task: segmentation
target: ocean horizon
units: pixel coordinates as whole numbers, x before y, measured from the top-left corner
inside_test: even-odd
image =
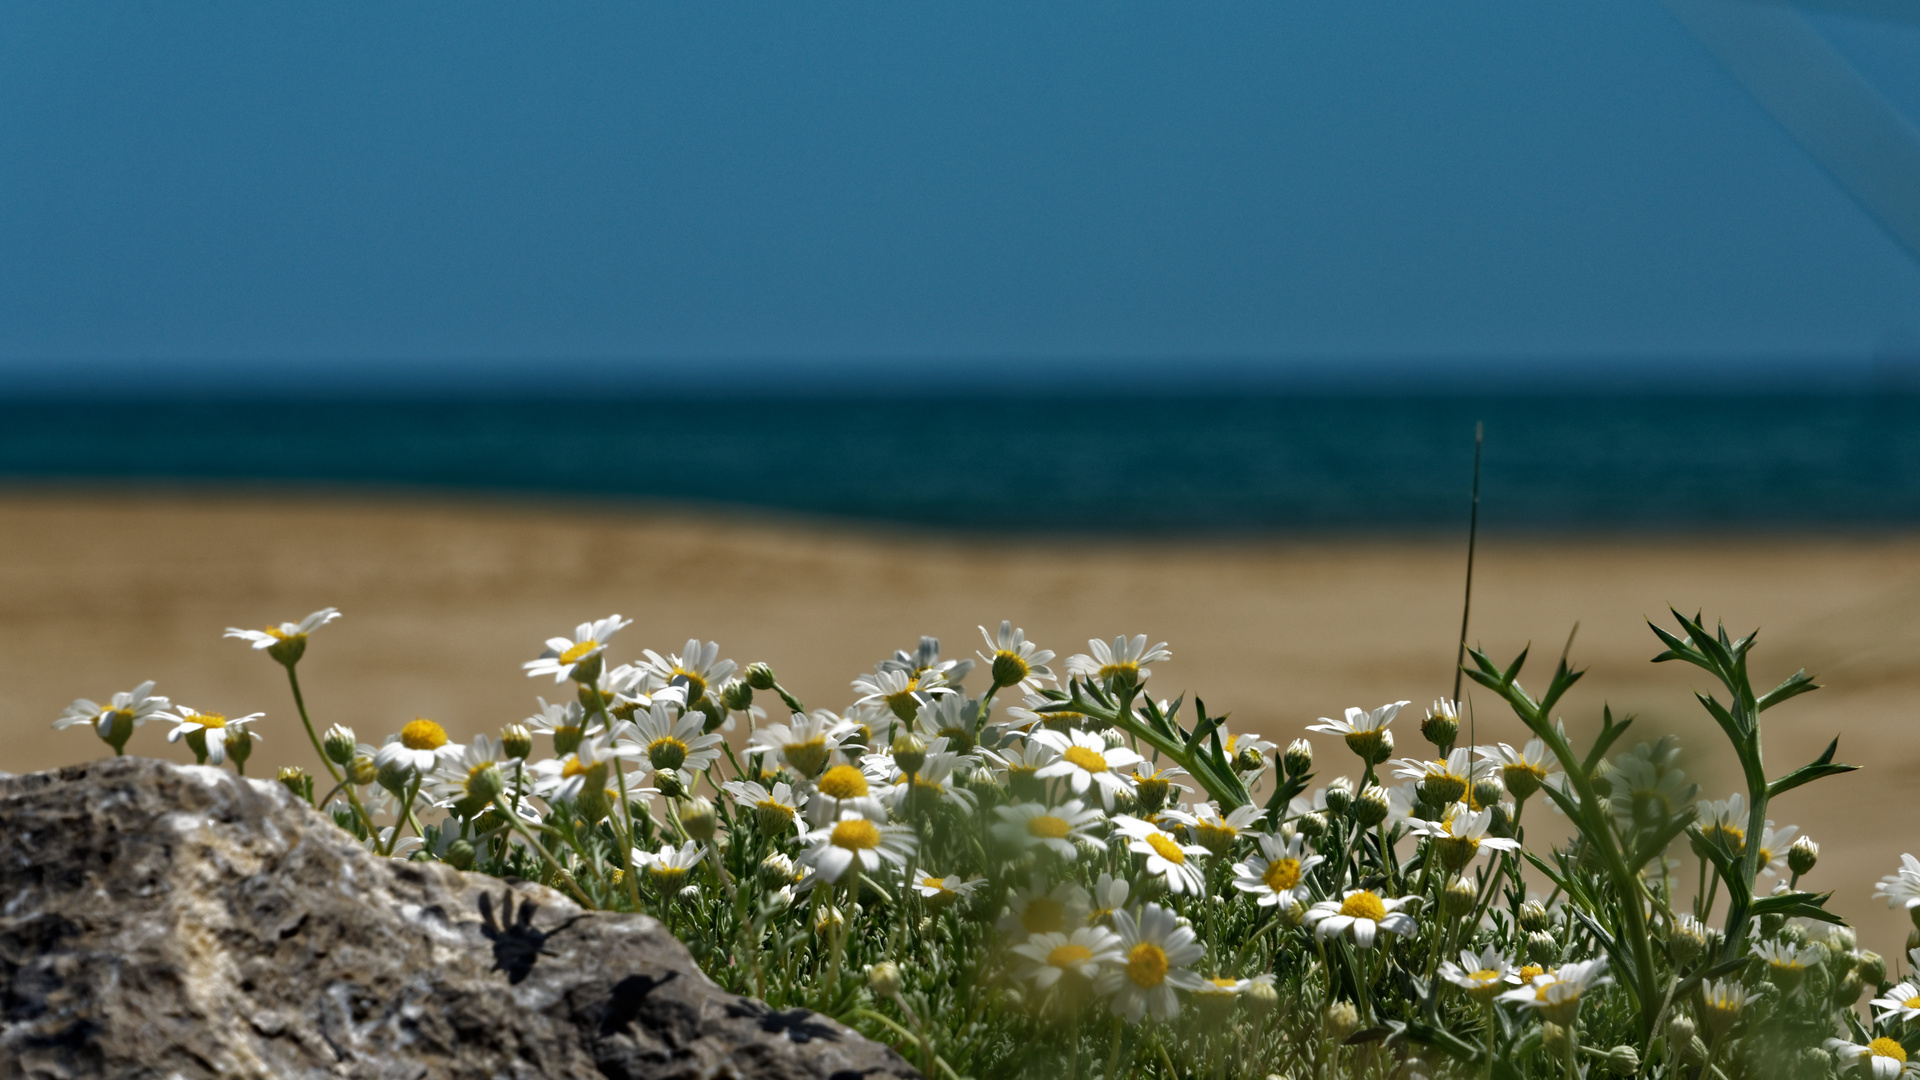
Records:
[[[940,529],[1155,535],[1408,532],[1465,529],[1477,422],[1485,425],[1481,523],[1504,533],[1910,528],[1920,516],[1920,399],[1905,393],[1387,395],[1379,392],[967,395],[931,379],[918,393],[600,394],[553,384],[545,395],[439,394],[18,396],[0,399],[0,482],[16,489],[79,485],[579,498],[703,509],[737,508]]]

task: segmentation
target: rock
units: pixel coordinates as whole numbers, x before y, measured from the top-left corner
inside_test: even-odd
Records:
[[[900,1056],[824,1016],[780,1010],[722,991],[698,970],[687,951],[650,916],[585,912],[555,891],[424,864],[378,859],[275,784],[244,780],[220,770],[125,758],[0,781],[0,1077],[517,1078],[877,1078],[918,1076]]]

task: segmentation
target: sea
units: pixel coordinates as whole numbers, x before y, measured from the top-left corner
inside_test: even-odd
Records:
[[[1556,394],[1499,396],[1275,393],[953,396],[934,386],[919,394],[496,396],[45,397],[0,401],[0,483],[12,488],[92,486],[375,493],[397,497],[474,496],[583,500],[620,505],[756,511],[944,530],[1165,535],[1452,532],[1467,525],[1480,430],[1480,525],[1504,532],[1787,532],[1811,529],[1900,529],[1920,524],[1920,397],[1909,393],[1712,395]]]

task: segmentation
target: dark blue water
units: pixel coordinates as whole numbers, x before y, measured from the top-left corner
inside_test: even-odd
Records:
[[[585,404],[555,400],[86,400],[0,403],[0,478],[12,482],[238,482],[482,493],[544,493],[707,506],[730,505],[937,527],[1058,531],[1200,532],[1451,529],[1465,523],[1476,420],[1486,424],[1482,522],[1508,530],[1786,529],[1920,524],[1920,398],[1905,395],[1420,398],[1290,396],[973,399],[930,398],[614,399]]]

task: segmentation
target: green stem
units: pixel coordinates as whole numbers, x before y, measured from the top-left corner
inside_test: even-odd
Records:
[[[557,879],[565,883],[576,899],[588,910],[595,910],[596,906],[579,888],[562,866],[546,848],[505,805],[501,797],[496,795],[492,802],[505,813],[511,827],[517,831],[542,860]]]
[[[326,767],[332,779],[338,781],[343,777],[337,766],[327,757],[310,720],[297,676],[295,662],[284,665],[288,675],[291,690],[299,714],[306,732],[315,751],[322,764]]]

